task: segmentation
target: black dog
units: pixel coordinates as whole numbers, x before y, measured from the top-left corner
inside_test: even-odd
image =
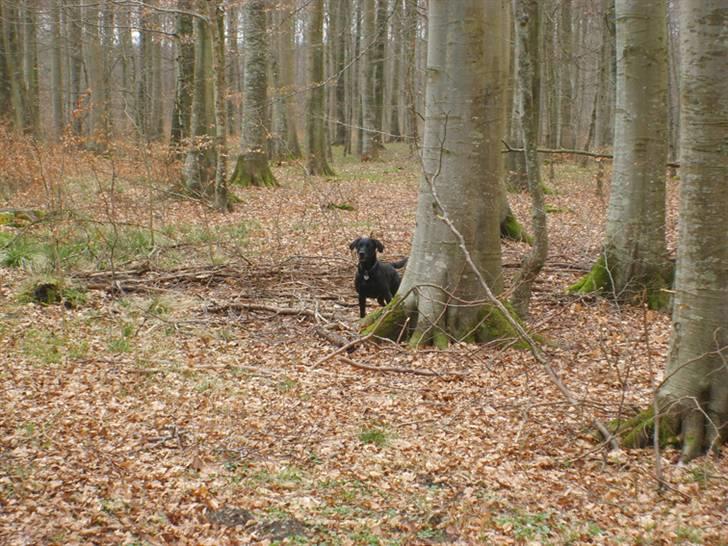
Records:
[[[395,263],[388,263],[377,261],[377,251],[384,252],[384,245],[376,239],[365,237],[359,237],[350,244],[350,249],[356,250],[359,261],[355,281],[355,288],[359,296],[359,306],[361,319],[365,316],[366,298],[375,298],[382,306],[390,302],[400,286],[400,275],[396,270],[405,266],[407,262],[407,257]]]

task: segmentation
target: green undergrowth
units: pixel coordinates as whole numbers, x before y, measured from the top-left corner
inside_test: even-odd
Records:
[[[135,262],[155,262],[161,267],[170,267],[189,262],[191,253],[203,259],[227,260],[239,255],[247,245],[249,239],[250,225],[243,223],[213,226],[191,224],[171,225],[153,230],[140,226],[105,224],[77,219],[53,225],[47,224],[35,226],[31,229],[0,231],[0,266],[23,269],[35,273],[80,270],[105,270]]]
[[[67,308],[74,308],[79,307],[85,304],[87,300],[86,292],[80,287],[75,286],[64,279],[55,277],[50,275],[35,275],[28,279],[21,287],[18,297],[19,303],[35,303],[46,305],[64,304]]]

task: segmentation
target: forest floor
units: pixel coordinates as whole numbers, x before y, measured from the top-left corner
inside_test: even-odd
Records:
[[[353,282],[356,263],[347,246],[356,236],[373,234],[385,244],[384,260],[409,255],[420,169],[403,146],[389,146],[380,163],[336,158],[337,179],[305,178],[298,163],[274,167],[282,188],[235,190],[240,200],[231,214],[221,215],[167,193],[161,174],[166,166],[136,159],[45,159],[35,181],[4,195],[0,206],[64,209],[25,228],[0,227],[0,371],[0,544],[728,544],[728,454],[677,466],[675,450],[662,452],[662,489],[655,478],[655,454],[652,450],[605,451],[590,429],[591,419],[629,416],[648,405],[665,363],[670,323],[668,315],[594,298],[567,297],[565,289],[590,267],[599,251],[607,202],[595,194],[594,170],[566,162],[557,164],[548,197],[551,247],[547,264],[536,286],[528,326],[546,339],[543,351],[582,405],[570,407],[528,351],[464,344],[445,350],[414,350],[392,343],[365,343],[345,358],[322,359],[337,349],[323,331],[354,339],[359,321]],[[52,270],[65,272],[67,306],[27,303],[28,282]],[[511,277],[528,246],[504,241],[504,270]],[[528,196],[508,196],[520,220],[529,224]],[[670,181],[670,246],[674,247],[676,181]]]

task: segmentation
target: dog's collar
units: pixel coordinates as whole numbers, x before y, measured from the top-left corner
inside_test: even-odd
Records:
[[[376,260],[372,266],[372,267],[368,269],[361,263],[359,264],[362,270],[363,270],[362,275],[364,279],[365,280],[369,280],[374,271],[376,270],[379,264],[379,260]]]

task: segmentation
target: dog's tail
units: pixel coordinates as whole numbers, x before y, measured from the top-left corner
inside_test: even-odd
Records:
[[[400,269],[404,267],[407,263],[408,262],[408,258],[406,257],[396,262],[391,263],[392,266],[396,269]]]

